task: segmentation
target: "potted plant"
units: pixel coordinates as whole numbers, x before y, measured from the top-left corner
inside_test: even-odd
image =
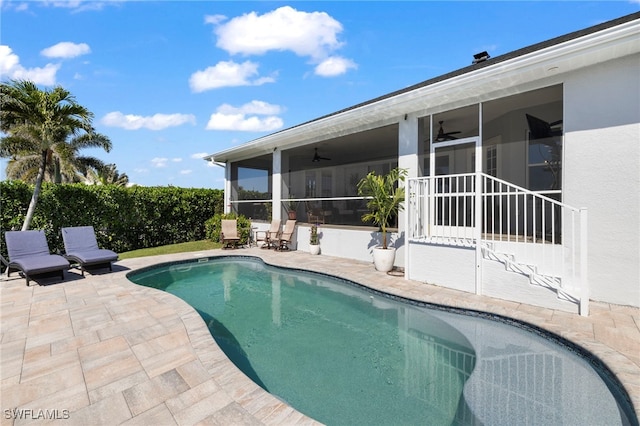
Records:
[[[317,224],[313,224],[315,225],[311,225],[310,232],[310,240],[309,245],[310,243],[310,249],[309,250],[311,254],[316,255],[320,253],[320,249],[318,232],[318,228]]]
[[[297,208],[298,202],[297,200],[293,200],[293,196],[291,195],[290,195],[288,200],[284,201],[284,206],[288,214],[288,218],[294,221],[297,217]]]
[[[385,175],[377,175],[374,170],[360,180],[357,187],[359,196],[369,197],[367,204],[369,211],[361,217],[364,222],[372,222],[380,227],[382,240],[382,246],[375,247],[373,251],[374,265],[378,271],[388,272],[393,269],[393,264],[395,260],[395,248],[387,246],[387,231],[390,219],[402,209],[402,204],[405,198],[405,188],[398,183],[404,181],[408,173],[406,169],[395,168]]]

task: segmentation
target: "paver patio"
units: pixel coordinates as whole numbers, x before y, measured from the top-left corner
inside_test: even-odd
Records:
[[[0,364],[2,425],[40,423],[48,419],[68,425],[106,424],[219,425],[243,424],[313,424],[317,423],[264,391],[237,369],[218,347],[200,316],[185,302],[167,293],[133,284],[125,278],[131,270],[162,262],[217,255],[249,255],[261,257],[268,263],[330,273],[382,291],[422,301],[490,312],[522,320],[558,334],[584,347],[605,362],[625,386],[640,418],[640,309],[594,302],[587,317],[456,291],[376,272],[371,264],[295,251],[283,253],[253,248],[234,250],[219,250],[123,260],[114,264],[114,272],[80,275],[79,271],[69,271],[64,282],[54,281],[49,285],[25,287],[25,281],[16,274],[0,282]]]

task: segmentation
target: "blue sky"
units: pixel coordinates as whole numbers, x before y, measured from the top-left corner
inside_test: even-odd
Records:
[[[128,174],[130,181],[141,185],[222,188],[223,170],[202,160],[202,156],[226,149],[471,64],[473,54],[487,50],[492,57],[640,10],[640,0],[585,2],[578,1],[548,2],[379,1],[261,2],[237,1],[14,1],[0,0],[0,70],[2,81],[27,78],[47,90],[59,84],[72,93],[78,102],[94,113],[94,127],[113,141],[111,153],[92,149],[84,152],[116,165],[119,172]],[[0,171],[4,179],[6,160],[1,160]]]

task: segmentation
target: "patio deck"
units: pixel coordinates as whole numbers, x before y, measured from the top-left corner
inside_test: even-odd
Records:
[[[586,317],[447,289],[376,272],[371,264],[326,256],[312,256],[303,252],[279,252],[253,249],[220,250],[132,259],[116,262],[112,273],[87,274],[84,278],[75,269],[65,274],[67,280],[49,285],[25,287],[25,280],[15,275],[0,282],[0,362],[2,425],[38,423],[53,417],[66,425],[106,424],[179,424],[313,424],[317,423],[259,388],[234,366],[219,349],[199,315],[185,302],[167,293],[133,284],[124,277],[131,270],[162,262],[216,255],[255,255],[272,264],[328,272],[386,292],[429,302],[490,312],[522,320],[556,333],[586,348],[605,362],[625,386],[640,418],[640,309],[592,302],[590,316]]]

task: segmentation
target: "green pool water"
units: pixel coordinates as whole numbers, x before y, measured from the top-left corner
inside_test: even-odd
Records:
[[[433,425],[470,424],[510,424],[515,420],[552,424],[603,419],[609,424],[634,424],[615,400],[607,384],[584,359],[536,334],[499,322],[476,316],[463,315],[403,302],[321,274],[272,267],[255,258],[221,257],[202,261],[162,265],[128,274],[133,282],[166,291],[183,299],[199,312],[222,350],[242,371],[260,386],[305,414],[325,424],[368,425],[426,424]],[[566,401],[567,396],[560,390],[577,377],[586,386],[590,396],[598,398],[602,407],[595,411],[587,401]]]

